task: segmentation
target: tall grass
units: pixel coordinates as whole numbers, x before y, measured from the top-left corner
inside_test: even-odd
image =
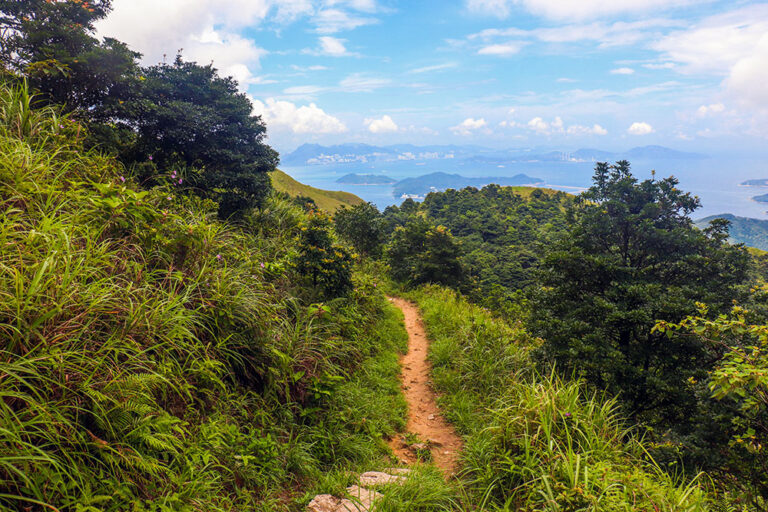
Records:
[[[325,305],[307,304],[291,270],[297,234],[305,217],[300,210],[277,198],[235,227],[215,220],[215,204],[175,193],[171,184],[141,191],[117,162],[83,147],[84,128],[51,108],[34,109],[34,100],[24,88],[0,88],[0,509],[82,511],[153,510],[296,510],[307,500],[303,493],[329,471],[362,467],[387,454],[380,437],[399,426],[403,410],[390,386],[397,386],[396,367],[375,358],[400,346],[385,299],[365,273],[356,275],[354,293]],[[362,404],[342,400],[353,381]],[[385,390],[388,397],[377,403],[371,397]],[[157,168],[158,183],[168,173]]]
[[[468,303],[451,291],[429,285],[412,293],[422,310],[428,332],[433,342],[430,353],[435,383],[442,396],[442,408],[466,439],[462,476],[469,502],[465,508],[475,510],[558,511],[700,511],[710,509],[707,496],[699,482],[679,482],[659,469],[647,455],[641,441],[626,426],[613,399],[586,392],[580,382],[536,374],[527,355],[537,344],[519,325],[493,317],[488,311]]]

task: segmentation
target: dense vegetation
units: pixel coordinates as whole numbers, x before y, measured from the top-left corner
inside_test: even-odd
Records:
[[[392,464],[385,439],[404,426],[405,405],[399,389],[397,357],[406,342],[401,317],[386,301],[381,288],[408,294],[420,304],[432,339],[433,375],[445,412],[467,441],[461,474],[447,483],[431,466],[420,466],[406,485],[385,491],[379,511],[482,510],[765,510],[768,497],[768,326],[766,256],[727,243],[727,221],[716,220],[700,231],[690,221],[699,201],[678,189],[674,178],[638,182],[625,161],[597,164],[593,188],[577,197],[555,191],[494,185],[428,194],[422,204],[410,200],[380,212],[371,204],[298,186],[274,171],[278,155],[265,144],[266,128],[232,79],[183,58],[144,69],[123,43],[93,37],[93,22],[109,13],[110,1],[0,1],[0,309],[0,508],[11,510],[299,510],[314,492],[336,492],[352,481],[353,472]]]
[[[365,462],[386,452],[376,438],[402,424],[403,404],[398,391],[396,353],[403,348],[404,331],[370,278],[357,273],[347,294],[325,305],[308,302],[316,292],[293,269],[302,249],[313,242],[301,234],[312,219],[283,201],[274,200],[236,229],[211,217],[215,204],[175,193],[172,183],[144,192],[122,177],[120,164],[82,148],[83,128],[47,109],[31,111],[24,92],[3,89],[0,95],[0,326],[4,344],[0,350],[0,475],[0,505],[12,509],[43,502],[64,510],[125,510],[175,510],[190,506],[206,510],[258,509],[275,510],[287,504],[332,467]]]
[[[729,240],[735,244],[741,243],[747,246],[765,251],[768,250],[768,220],[750,218],[735,216],[731,214],[724,214],[720,215],[706,217],[697,221],[696,225],[703,229],[713,220],[720,218],[729,221]]]

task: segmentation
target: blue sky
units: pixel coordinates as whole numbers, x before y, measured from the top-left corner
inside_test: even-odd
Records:
[[[641,0],[482,0],[452,1],[340,0],[114,0],[114,12],[98,26],[99,34],[117,37],[144,54],[144,63],[154,63],[182,48],[187,59],[214,63],[223,73],[235,76],[268,126],[270,143],[283,152],[306,142],[329,144],[348,142],[437,144],[475,144],[494,147],[624,148],[655,143],[690,150],[762,150],[768,136],[768,3],[749,1]]]

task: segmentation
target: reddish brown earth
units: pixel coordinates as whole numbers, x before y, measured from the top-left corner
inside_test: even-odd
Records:
[[[455,470],[463,443],[453,428],[442,416],[436,402],[436,394],[431,385],[430,376],[431,367],[427,359],[429,343],[417,305],[399,298],[390,298],[391,302],[403,312],[405,319],[405,326],[409,336],[409,348],[407,354],[401,357],[402,375],[401,373],[402,386],[408,405],[409,412],[406,430],[410,433],[416,434],[421,442],[426,443],[430,451],[433,463],[447,475],[452,474]],[[405,442],[405,434],[392,438],[390,445],[397,457],[407,463],[412,463],[418,460],[415,450]]]

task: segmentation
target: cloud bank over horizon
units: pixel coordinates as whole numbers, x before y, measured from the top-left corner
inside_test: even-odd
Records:
[[[647,144],[675,141],[686,148],[712,147],[753,149],[763,147],[768,133],[768,7],[766,3],[680,0],[586,0],[578,3],[553,0],[469,0],[456,4],[421,5],[399,0],[235,0],[224,3],[211,0],[114,0],[114,11],[97,25],[98,36],[116,37],[143,54],[144,65],[170,62],[179,50],[185,59],[213,65],[223,74],[234,77],[267,124],[270,141],[279,149],[289,149],[305,142],[432,143],[471,143],[496,147],[561,145],[572,147],[599,143],[614,148],[640,141]]]

